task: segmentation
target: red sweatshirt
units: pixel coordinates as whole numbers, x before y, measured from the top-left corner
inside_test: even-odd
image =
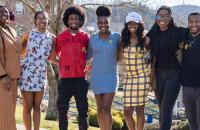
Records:
[[[56,38],[56,52],[59,58],[59,70],[60,78],[78,78],[85,77],[85,71],[84,73],[86,62],[86,52],[88,45],[89,41],[89,37],[87,33],[83,31],[80,30],[77,34],[73,36],[68,30],[65,31],[59,34],[58,35]]]

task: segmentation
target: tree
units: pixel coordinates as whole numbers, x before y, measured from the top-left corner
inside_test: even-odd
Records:
[[[49,15],[51,20],[50,29],[53,33],[53,34],[57,35],[62,29],[61,22],[62,13],[64,9],[65,8],[74,3],[74,0],[34,0],[33,1],[29,0],[19,0],[24,3],[24,4],[31,12],[33,15],[36,11],[41,10],[46,11]],[[58,75],[58,68],[57,66],[50,63],[48,65],[48,72],[47,76],[49,88],[49,97],[48,108],[45,119],[53,120],[57,119],[57,105],[56,105],[58,93],[57,91]]]
[[[62,15],[63,12],[65,8],[66,8],[74,3],[74,0],[5,0],[7,5],[11,6],[13,9],[17,2],[22,2],[25,7],[24,12],[26,13],[23,15],[19,15],[17,16],[15,26],[18,28],[22,28],[23,32],[24,31],[30,30],[33,24],[33,15],[36,11],[41,10],[42,10],[46,11],[49,15],[51,20],[50,29],[52,33],[56,35],[61,31],[63,27],[61,23]],[[48,77],[49,91],[49,100],[47,113],[45,118],[50,120],[54,120],[57,119],[57,107],[56,103],[58,94],[57,90],[58,76],[58,68],[57,66],[50,63],[48,65],[48,74],[47,79]],[[137,0],[126,0],[128,1],[121,0],[123,1],[118,0],[120,1],[116,1],[109,3],[107,3],[108,6],[115,7],[124,7],[129,8],[140,7],[143,2],[148,0],[142,0],[138,2]],[[88,3],[86,2],[81,5],[83,7],[90,11],[94,11],[94,6],[98,6],[103,4],[105,3],[97,3],[95,2],[96,1]]]

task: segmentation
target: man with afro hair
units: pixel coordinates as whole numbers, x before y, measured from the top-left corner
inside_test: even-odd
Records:
[[[75,99],[78,112],[78,122],[79,130],[87,130],[88,128],[88,117],[87,113],[88,109],[87,95],[88,89],[88,84],[86,80],[85,79],[85,71],[84,73],[86,62],[86,51],[88,46],[89,38],[88,34],[82,30],[81,29],[85,22],[86,18],[85,12],[83,8],[77,5],[75,5],[68,7],[64,12],[63,20],[65,27],[66,25],[66,30],[59,34],[56,38],[56,53],[59,58],[59,72],[60,78],[58,88],[58,94],[59,92],[57,105],[59,114],[59,129],[62,130],[68,130],[68,118],[67,116],[69,108],[69,103],[72,96],[74,96]]]

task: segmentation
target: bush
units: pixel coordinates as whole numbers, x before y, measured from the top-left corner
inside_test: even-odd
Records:
[[[121,130],[124,125],[122,118],[120,116],[116,115],[117,116],[113,116],[113,121],[112,128],[115,130]]]
[[[113,122],[113,126],[112,124],[113,130],[121,130],[124,125],[124,121],[122,120],[124,120],[123,113],[119,111],[115,110],[112,110]],[[95,109],[91,108],[90,107],[88,111],[89,113],[89,125],[92,126],[99,127],[97,117],[97,111]]]
[[[89,108],[88,112],[89,114],[89,124],[90,126],[99,127],[97,117],[97,111],[95,109]]]

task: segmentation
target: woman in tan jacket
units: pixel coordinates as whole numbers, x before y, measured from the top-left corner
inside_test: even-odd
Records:
[[[7,7],[5,6],[0,6],[0,130],[16,130],[15,115],[15,110],[17,94],[17,81],[20,76],[20,72],[19,53],[19,45],[17,42],[17,36],[15,32],[12,28],[8,26],[9,23],[12,18]]]

